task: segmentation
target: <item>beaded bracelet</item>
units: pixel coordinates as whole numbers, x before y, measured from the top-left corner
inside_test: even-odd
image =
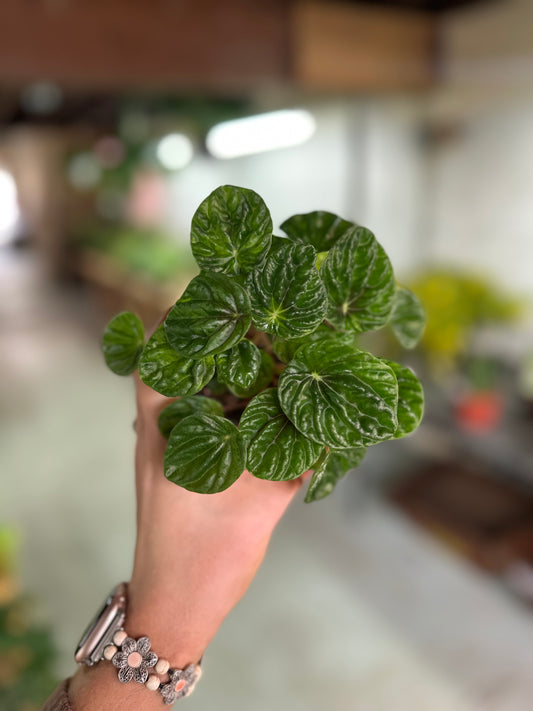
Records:
[[[144,636],[136,640],[128,636],[125,630],[121,628],[113,635],[113,643],[106,646],[103,653],[105,659],[111,661],[118,670],[118,678],[121,683],[128,683],[132,681],[142,684],[151,691],[160,691],[164,704],[171,705],[178,699],[190,695],[201,675],[201,664],[191,664],[183,669],[170,668],[170,663],[166,660],[157,656],[151,649],[151,642],[149,638]]]

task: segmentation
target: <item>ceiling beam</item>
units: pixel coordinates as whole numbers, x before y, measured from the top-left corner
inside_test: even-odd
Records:
[[[167,89],[229,92],[252,89],[260,82],[281,82],[288,77],[288,42],[287,3],[282,0],[147,0],[3,0],[0,4],[0,81],[17,84],[43,79],[53,80],[78,89]]]
[[[430,15],[411,10],[315,0],[298,0],[294,3],[292,15],[293,55],[294,61],[293,74],[295,82],[307,88],[340,91],[372,91],[429,87],[435,78],[433,57],[435,52],[437,20]]]

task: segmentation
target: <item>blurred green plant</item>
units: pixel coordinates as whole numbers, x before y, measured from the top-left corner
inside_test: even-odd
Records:
[[[112,226],[105,224],[98,224],[84,229],[76,236],[75,243],[78,248],[93,250],[106,255],[122,267],[135,274],[144,276],[156,282],[174,282],[181,273],[192,277],[198,270],[189,246],[180,246],[161,230],[140,228],[127,225]]]
[[[450,269],[431,269],[422,273],[411,281],[409,286],[419,298],[426,312],[426,327],[420,342],[420,349],[429,362],[430,367],[437,371],[444,372],[454,369],[460,359],[468,354],[473,334],[477,328],[487,325],[501,325],[515,322],[522,313],[522,305],[520,301],[503,293],[490,279],[467,273]]]
[[[20,592],[16,574],[16,561],[18,556],[19,538],[16,532],[10,527],[0,525],[0,709],[12,711],[39,711],[43,701],[51,692],[57,683],[53,670],[56,652],[51,633],[47,627],[34,621],[34,613],[35,601]]]

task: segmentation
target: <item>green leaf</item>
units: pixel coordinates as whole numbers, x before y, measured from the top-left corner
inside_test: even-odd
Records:
[[[251,274],[250,293],[253,320],[258,329],[285,338],[295,338],[314,331],[324,318],[326,310],[326,297],[325,290],[315,265],[316,254],[313,248],[307,245],[288,243],[271,252],[265,264]]]
[[[366,447],[359,447],[345,450],[332,450],[328,462],[328,468],[332,473],[336,475],[338,479],[343,477],[349,470],[357,467],[362,461],[366,453]]]
[[[281,406],[289,418],[302,433],[315,441],[336,449],[343,449],[364,446],[390,438],[397,429],[398,385],[393,371],[386,363],[366,352],[353,350],[332,340],[323,339],[318,342],[302,346],[280,376],[278,390]]]
[[[390,324],[395,335],[399,342],[404,348],[411,349],[415,347],[419,341],[423,333],[425,324],[425,317],[424,310],[419,300],[413,292],[403,287],[397,287],[393,308],[390,319]]]
[[[201,359],[189,359],[174,350],[167,341],[164,326],[160,325],[156,330],[144,349],[139,365],[139,376],[144,383],[158,392],[168,397],[192,395],[198,392],[209,383],[215,372],[214,357],[208,357]]]
[[[173,429],[170,435],[164,457],[164,470],[166,478],[192,492],[211,494],[223,491],[236,481],[245,469],[246,455],[246,447],[244,439],[235,425],[223,417],[205,414],[193,414],[178,423]]]
[[[403,437],[415,430],[420,423],[424,412],[424,391],[421,383],[411,369],[392,361],[383,359],[386,363],[394,372],[398,383],[398,426],[393,436],[395,439]]]
[[[363,447],[345,450],[336,450],[324,451],[314,467],[314,472],[309,485],[304,501],[308,503],[324,498],[332,493],[338,481],[350,470],[358,466],[364,457],[367,450]]]
[[[327,320],[338,328],[360,332],[378,329],[387,324],[393,305],[396,288],[392,266],[384,250],[370,231],[362,227],[353,227],[331,249],[322,265],[320,273],[326,287],[328,300]]]
[[[355,224],[339,217],[332,213],[324,211],[316,211],[305,214],[299,214],[293,216],[282,223],[281,228],[292,240],[312,245],[318,252],[323,252],[328,250]]]
[[[232,387],[236,386],[241,389],[246,390],[252,387],[259,375],[261,368],[261,352],[251,341],[244,339],[231,349],[220,354],[216,357],[217,373],[218,380]]]
[[[184,397],[170,404],[161,411],[158,420],[158,426],[162,436],[168,439],[172,430],[178,422],[193,414],[197,414],[202,413],[223,416],[223,409],[221,404],[216,400],[199,395]]]
[[[268,209],[261,197],[253,190],[227,185],[216,189],[202,202],[192,219],[191,232],[191,243],[192,251],[201,269],[232,274],[246,273],[263,262],[269,250],[272,236],[272,220]]]
[[[260,393],[249,403],[241,417],[239,429],[248,444],[247,467],[256,477],[275,481],[294,479],[309,469],[318,456],[322,446],[310,440],[298,431],[286,416],[280,406],[276,389],[272,388]]]
[[[215,355],[231,348],[243,339],[251,324],[250,303],[246,291],[235,281],[222,274],[203,272],[190,282],[183,295],[174,306],[166,318],[165,329],[168,340],[172,347],[183,355],[190,358],[202,358],[208,355]]]
[[[106,364],[113,372],[119,375],[129,375],[136,369],[144,347],[144,327],[142,321],[134,314],[130,312],[122,312],[114,317],[106,327],[102,339],[102,348]]]
[[[337,478],[328,471],[327,467],[330,456],[330,452],[325,448],[319,458],[313,466],[313,473],[304,500],[305,503],[310,503],[324,498],[331,494],[336,484]]]
[[[271,356],[266,351],[260,350],[261,362],[259,372],[256,379],[249,388],[241,388],[236,384],[228,385],[228,388],[238,397],[242,399],[247,399],[254,396],[269,385],[272,380],[274,368],[274,362]]]
[[[353,334],[340,333],[321,323],[316,330],[311,333],[301,337],[292,339],[284,339],[274,336],[272,340],[272,347],[275,354],[283,363],[288,363],[294,356],[297,350],[303,345],[315,342],[324,339],[334,339],[337,344],[345,345],[350,347],[355,350],[359,350]]]

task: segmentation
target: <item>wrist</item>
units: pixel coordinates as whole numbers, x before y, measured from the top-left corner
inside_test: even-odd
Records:
[[[155,591],[147,597],[137,594],[135,586],[130,583],[129,589],[128,612],[125,623],[125,627],[129,636],[136,639],[145,635],[149,637],[152,643],[152,647],[157,653],[161,659],[166,659],[172,668],[183,668],[191,663],[198,663],[202,656],[212,636],[207,631],[202,629],[198,621],[201,617],[200,613],[194,613],[189,606],[176,605],[176,601],[169,596]]]

